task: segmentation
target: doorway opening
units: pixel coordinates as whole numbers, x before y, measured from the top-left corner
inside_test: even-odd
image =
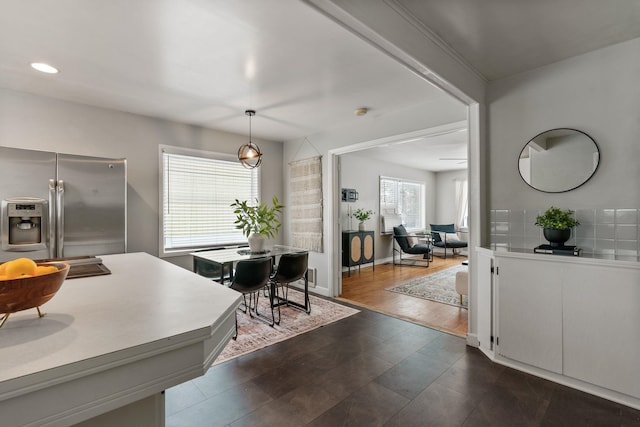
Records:
[[[358,221],[353,219],[352,211],[359,209],[375,211],[374,217],[363,224],[374,235],[374,265],[368,263],[348,270],[342,258],[335,267],[340,285],[333,293],[338,298],[380,312],[460,336],[467,336],[469,309],[424,298],[389,291],[388,288],[408,282],[446,280],[453,283],[456,268],[466,261],[467,248],[452,258],[450,250],[447,258],[437,247],[430,267],[418,266],[394,265],[392,261],[394,240],[392,231],[385,224],[384,217],[395,216],[404,224],[410,223],[418,234],[428,232],[431,224],[454,223],[461,240],[468,240],[468,194],[463,193],[465,215],[460,215],[460,195],[456,196],[456,186],[461,182],[468,183],[467,155],[469,150],[467,122],[462,121],[425,130],[421,132],[397,136],[354,146],[337,156],[336,180],[340,187],[354,190],[357,198],[341,201],[342,190],[337,192],[338,222],[340,233],[357,228]],[[395,207],[383,202],[381,177],[393,176],[412,185],[417,184],[424,189],[421,195],[408,191],[409,197],[418,199],[421,205],[417,207],[404,202]],[[420,221],[408,217],[420,209]],[[343,255],[345,250],[343,238],[339,238]],[[464,295],[465,305],[468,305],[468,296]]]

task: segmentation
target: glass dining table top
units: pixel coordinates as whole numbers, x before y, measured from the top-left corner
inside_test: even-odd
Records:
[[[199,274],[209,277],[215,277],[215,280],[223,283],[233,280],[234,270],[234,264],[239,261],[254,258],[258,258],[271,257],[275,266],[277,256],[293,253],[306,252],[306,250],[294,247],[281,245],[275,245],[263,253],[251,253],[248,247],[238,248],[230,248],[211,250],[207,250],[189,253],[193,256],[193,271]]]
[[[270,257],[276,257],[284,254],[302,252],[306,251],[303,249],[281,245],[274,245],[273,247],[264,252],[256,253],[251,253],[248,248],[232,248],[209,250],[189,253],[193,256],[208,261],[219,264],[225,264],[253,258]]]

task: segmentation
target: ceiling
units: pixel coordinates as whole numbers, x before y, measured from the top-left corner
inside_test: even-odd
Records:
[[[368,119],[404,109],[418,108],[435,100],[446,108],[461,109],[461,104],[429,84],[299,0],[120,0],[98,1],[74,0],[0,0],[0,86],[62,99],[244,134],[248,133],[248,120],[243,111],[250,108],[258,112],[252,120],[252,132],[255,137],[279,141],[296,139],[362,119],[353,113],[357,107],[369,107]],[[61,70],[57,75],[42,75],[27,66],[34,60],[52,63]]]
[[[299,0],[115,0],[105,1],[67,0],[0,0],[0,87],[243,134],[248,132],[247,107],[258,111],[251,124],[254,137],[280,141],[292,140],[364,120],[353,112],[358,107],[369,107],[368,121],[393,113],[418,109],[428,115],[435,108],[465,118],[464,106]],[[412,20],[426,26],[489,81],[537,67],[609,44],[640,36],[640,2],[636,0],[482,0],[386,0]],[[421,153],[428,152],[428,158],[463,158],[466,151],[466,133],[458,132],[418,142],[396,144],[392,154],[423,166],[427,163]],[[61,69],[58,75],[45,75],[28,68],[32,61],[47,62]],[[379,152],[375,154],[391,160],[388,151]]]
[[[539,67],[613,44],[640,37],[640,1],[636,0],[448,0],[388,0],[395,3],[416,21],[424,25],[488,80],[494,80]]]

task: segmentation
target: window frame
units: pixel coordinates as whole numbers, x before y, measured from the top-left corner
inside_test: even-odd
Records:
[[[158,203],[159,207],[159,239],[158,244],[160,257],[183,256],[195,251],[225,247],[235,247],[247,244],[246,237],[242,234],[242,230],[238,230],[239,235],[237,241],[236,239],[224,242],[201,245],[197,245],[181,248],[165,248],[165,216],[164,203],[165,181],[164,154],[185,156],[233,163],[237,163],[240,168],[245,169],[238,161],[236,156],[232,154],[209,151],[197,149],[164,145],[159,145],[159,153],[158,157],[159,165],[159,199]],[[260,202],[261,186],[261,173],[257,168],[250,171],[255,174],[255,196]]]
[[[379,211],[381,217],[385,215],[394,214],[402,216],[402,223],[405,224],[405,213],[401,212],[400,200],[397,189],[398,184],[405,184],[420,185],[420,197],[421,199],[418,205],[420,210],[417,216],[420,224],[417,226],[411,226],[407,227],[407,231],[424,231],[426,228],[426,183],[423,181],[401,178],[379,175]],[[396,184],[396,199],[394,209],[393,207],[394,212],[389,212],[387,208],[384,208],[388,205],[383,206],[383,197],[382,193],[383,189],[383,181],[394,181]]]

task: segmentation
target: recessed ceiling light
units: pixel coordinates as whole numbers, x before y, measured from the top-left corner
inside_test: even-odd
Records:
[[[355,108],[354,114],[358,116],[363,116],[367,114],[368,110],[369,109],[365,107],[361,107],[356,109]]]
[[[54,74],[59,72],[59,70],[52,66],[48,64],[44,63],[30,63],[31,67],[38,71],[50,74]]]

